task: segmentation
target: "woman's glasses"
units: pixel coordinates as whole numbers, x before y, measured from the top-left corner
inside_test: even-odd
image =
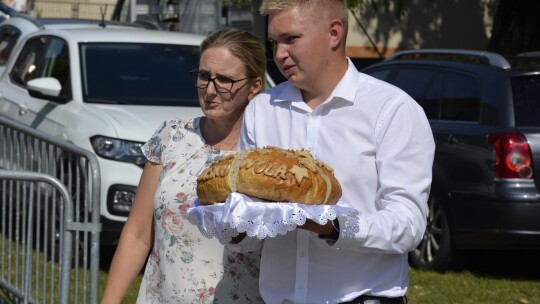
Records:
[[[235,80],[228,77],[221,76],[217,76],[213,78],[209,75],[203,72],[196,70],[191,71],[192,78],[194,82],[196,87],[200,89],[206,89],[211,81],[212,82],[217,92],[222,93],[232,93],[231,91],[234,84],[240,81],[249,79],[254,77],[248,77],[240,79]]]

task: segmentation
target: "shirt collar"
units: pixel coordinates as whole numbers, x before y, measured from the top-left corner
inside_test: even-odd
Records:
[[[355,66],[349,58],[347,58],[348,62],[348,68],[345,74],[341,80],[337,85],[334,90],[329,97],[324,103],[327,103],[335,98],[348,101],[352,103],[354,102],[357,90],[359,73]],[[294,102],[304,102],[302,96],[301,92],[298,88],[288,83],[275,99],[275,102],[283,102],[287,101]]]

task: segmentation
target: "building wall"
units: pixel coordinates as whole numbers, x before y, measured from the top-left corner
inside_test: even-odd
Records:
[[[387,12],[383,8],[376,11],[371,6],[367,5],[362,8],[360,13],[350,12],[349,17],[349,33],[347,41],[348,48],[347,52],[350,57],[375,58],[381,55],[385,57],[393,53],[397,50],[425,48],[456,48],[482,50],[486,50],[490,36],[494,14],[499,0],[413,0],[404,18],[400,21],[392,10]]]
[[[397,50],[425,48],[457,48],[483,50],[487,48],[493,21],[493,17],[499,0],[412,0],[405,16],[401,19],[397,18],[392,7],[387,11],[381,8],[376,10],[370,5],[362,6],[359,12],[353,10],[349,14],[349,33],[347,41],[347,53],[350,58],[380,58],[388,56]],[[35,0],[31,14],[40,17],[65,17],[99,19],[104,12],[106,19],[110,19],[116,0]],[[246,28],[248,21],[252,26],[253,32],[261,37],[261,41],[266,41],[265,32],[265,18],[257,16],[257,8],[261,0],[254,0],[253,16],[246,16],[246,10],[230,10],[226,19],[222,15],[221,26],[234,26],[234,22]],[[203,13],[204,4],[209,7],[215,6],[215,14],[219,14],[219,0],[198,0],[197,9],[190,14],[184,20],[192,24],[183,23],[179,30],[191,30],[196,33],[205,34],[211,30],[200,28],[212,24],[208,21],[218,17],[201,16],[195,16]],[[185,8],[180,11],[190,11]]]
[[[28,12],[31,16],[46,18],[71,18],[94,19],[101,19],[103,14],[106,20],[110,20],[116,1],[114,0],[36,0],[28,4]]]

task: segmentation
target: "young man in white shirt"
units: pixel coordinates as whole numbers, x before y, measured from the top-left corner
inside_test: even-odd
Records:
[[[408,285],[408,269],[407,254],[420,243],[426,226],[427,204],[431,180],[434,145],[432,133],[422,108],[410,97],[398,88],[358,72],[345,53],[348,14],[343,0],[264,0],[260,12],[268,17],[268,39],[272,43],[275,62],[288,81],[256,97],[246,109],[239,149],[250,149],[271,146],[294,149],[308,148],[315,158],[331,166],[344,191],[342,199],[359,211],[358,217],[340,216],[324,225],[309,221],[303,226],[282,236],[262,240],[246,237],[234,245],[238,250],[249,251],[263,246],[260,280],[261,293],[266,303],[404,303]]]

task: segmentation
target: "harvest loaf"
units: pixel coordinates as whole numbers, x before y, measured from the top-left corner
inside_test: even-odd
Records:
[[[335,204],[341,196],[341,186],[334,176],[333,171],[328,165],[314,159],[308,150],[287,150],[275,147],[265,147],[260,149],[242,151],[226,156],[215,162],[198,176],[197,183],[197,193],[200,200],[203,204],[210,204],[224,202],[231,192],[237,192],[272,202],[295,202],[309,205],[328,204]]]

